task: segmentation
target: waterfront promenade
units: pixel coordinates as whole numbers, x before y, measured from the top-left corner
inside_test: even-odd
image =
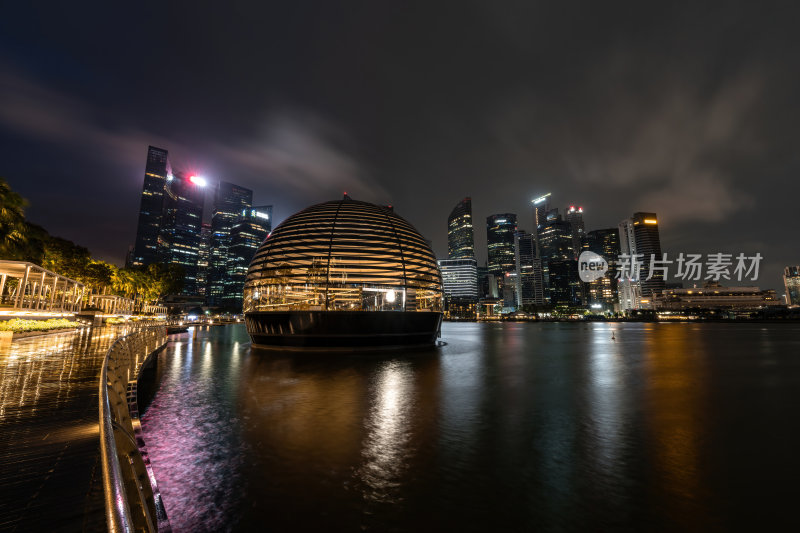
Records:
[[[0,345],[0,531],[18,532],[27,531],[106,531],[98,430],[98,379],[103,358],[114,339],[124,333],[118,328],[87,328],[79,331],[28,338]]]

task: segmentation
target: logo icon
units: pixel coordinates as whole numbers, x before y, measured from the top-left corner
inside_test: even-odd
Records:
[[[608,263],[602,256],[590,251],[585,251],[580,254],[578,264],[579,276],[582,281],[587,282],[591,282],[604,276],[609,268]]]

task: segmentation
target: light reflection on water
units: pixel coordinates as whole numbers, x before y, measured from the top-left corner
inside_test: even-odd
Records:
[[[408,465],[409,443],[414,394],[412,370],[407,362],[390,361],[381,365],[371,392],[371,407],[365,423],[367,434],[362,445],[363,464],[358,470],[358,476],[371,489],[364,494],[366,498],[384,502],[391,502],[397,500],[396,489],[403,484],[403,475]]]
[[[169,357],[159,356],[159,366],[170,386],[169,394],[157,394],[142,420],[146,430],[146,441],[151,457],[159,457],[159,464],[170,465],[169,475],[159,475],[159,468],[154,472],[162,494],[169,494],[172,508],[179,509],[174,518],[178,530],[191,531],[197,523],[206,531],[223,531],[235,523],[231,514],[239,497],[239,485],[244,454],[244,445],[238,435],[237,420],[231,416],[231,403],[227,401],[228,392],[238,378],[223,366],[214,363],[214,346],[207,340],[204,344],[192,330],[188,336],[170,343]],[[161,412],[170,414],[166,417],[150,415]]]
[[[309,355],[251,351],[243,326],[201,330],[173,345],[158,360],[160,387],[143,420],[150,456],[175,531],[270,530],[380,531],[489,530],[684,530],[739,529],[791,515],[794,476],[800,469],[796,446],[800,430],[793,408],[800,396],[800,328],[791,325],[725,324],[487,324],[465,323],[444,325],[446,346],[414,353]]]

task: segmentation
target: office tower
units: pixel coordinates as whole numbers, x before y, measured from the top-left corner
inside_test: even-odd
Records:
[[[618,297],[620,310],[624,311],[635,309],[639,309],[641,297],[640,272],[640,261],[632,261],[631,257],[636,256],[636,243],[633,228],[633,224],[631,219],[625,219],[619,223],[618,229],[620,244],[620,253],[628,255],[628,267],[621,265],[624,271],[620,272],[618,280]]]
[[[505,284],[505,273],[516,272],[514,248],[514,233],[517,229],[517,219],[515,214],[507,213],[487,216],[487,230],[488,264],[489,273],[493,275],[497,281],[500,296],[504,298]],[[508,289],[514,291],[513,286]]]
[[[158,241],[158,252],[160,260],[166,263],[179,264],[184,268],[185,276],[182,294],[189,295],[198,294],[197,280],[205,186],[205,180],[197,176],[187,176],[177,171],[174,176],[168,180],[165,188],[160,231]]]
[[[571,259],[565,260],[560,260],[556,259],[547,261],[548,269],[548,289],[549,303],[553,306],[575,307],[580,306],[583,302],[582,283],[578,276],[578,268],[577,261]]]
[[[595,253],[604,257],[609,264],[609,271],[615,268],[620,251],[620,244],[618,228],[601,229],[594,230],[587,233],[587,249]]]
[[[499,277],[507,272],[511,272],[515,271],[514,255],[514,234],[517,230],[517,219],[516,214],[508,213],[502,214],[490,215],[487,219],[487,230],[488,264],[489,273]]]
[[[228,249],[228,261],[227,274],[223,284],[222,304],[237,313],[241,313],[243,289],[250,263],[256,251],[272,230],[272,205],[243,209],[238,219],[231,227]]]
[[[533,233],[536,246],[537,256],[538,258],[540,253],[539,232],[546,222],[546,215],[550,208],[550,201],[551,193],[546,193],[546,194],[537,198],[532,200],[533,210]]]
[[[521,230],[515,233],[516,291],[516,300],[519,306],[545,305],[542,264],[541,259],[537,258],[535,240],[534,235]]]
[[[448,259],[462,259],[474,258],[474,240],[471,201],[471,197],[466,197],[455,206],[448,218]]]
[[[445,296],[478,299],[478,268],[476,260],[473,257],[468,259],[453,259],[439,260],[438,264],[442,274],[443,286]]]
[[[197,293],[204,297],[207,295],[208,283],[208,273],[210,250],[211,226],[207,223],[202,223],[198,253],[198,265],[197,282]]]
[[[519,306],[517,288],[517,276],[516,271],[506,272],[503,276],[503,281],[502,286],[504,287],[503,294],[503,312],[513,312],[517,310]]]
[[[161,224],[165,185],[171,173],[167,150],[149,146],[146,163],[134,249],[129,261],[129,266],[144,266],[158,261],[158,241]]]
[[[496,283],[494,283],[494,277],[489,274],[488,267],[487,265],[477,267],[478,284],[479,292],[479,298],[497,298],[497,292]]]
[[[662,259],[657,217],[655,213],[636,212],[631,218],[621,221],[618,228],[621,254],[636,258],[639,263],[637,272],[635,268],[632,276],[624,276],[620,279],[619,288],[620,307],[624,310],[630,309],[649,308],[653,294],[659,294],[666,288],[662,272],[656,271],[649,280],[651,256],[655,256],[656,261]]]
[[[498,280],[498,276],[491,274],[490,275],[487,270],[486,279],[486,283],[488,290],[488,298],[492,299],[496,299],[500,297],[501,289],[501,285]]]
[[[800,305],[800,266],[789,266],[784,268],[784,282],[786,290],[786,305]]]
[[[608,262],[608,270],[604,276],[588,283],[588,304],[599,305],[606,310],[611,310],[618,301],[617,261],[620,253],[619,232],[617,228],[593,230],[587,233],[586,244],[586,249],[603,257]]]
[[[568,207],[565,217],[566,221],[570,223],[572,233],[573,249],[574,258],[577,259],[581,252],[585,238],[585,228],[583,218],[583,208],[579,206],[577,207],[573,205]]]
[[[228,182],[220,182],[215,189],[214,202],[211,224],[211,252],[209,261],[208,290],[207,301],[209,305],[221,305],[225,291],[225,283],[228,278],[229,250],[232,228],[246,210],[251,208],[253,191]]]
[[[443,288],[445,299],[445,310],[447,318],[476,319],[476,308],[479,294],[477,261],[473,258],[439,260],[438,264],[442,275]]]
[[[539,255],[543,260],[567,260],[574,259],[574,254],[572,233],[572,229],[570,223],[562,220],[555,210],[551,210],[549,214],[548,219],[542,227],[539,233],[539,240],[538,244],[541,249]]]
[[[556,208],[547,211],[545,222],[539,233],[539,242],[545,288],[545,298],[553,305],[569,306],[580,305],[583,300],[582,283],[577,274],[577,261],[574,256],[572,225],[561,218]]]

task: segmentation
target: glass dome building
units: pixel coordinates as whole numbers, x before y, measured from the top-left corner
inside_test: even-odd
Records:
[[[433,252],[418,231],[389,207],[353,200],[346,195],[343,200],[317,204],[294,214],[274,229],[257,251],[250,265],[244,288],[244,310],[247,329],[255,346],[298,347],[333,347],[418,345],[434,343],[441,326],[442,280]]]

